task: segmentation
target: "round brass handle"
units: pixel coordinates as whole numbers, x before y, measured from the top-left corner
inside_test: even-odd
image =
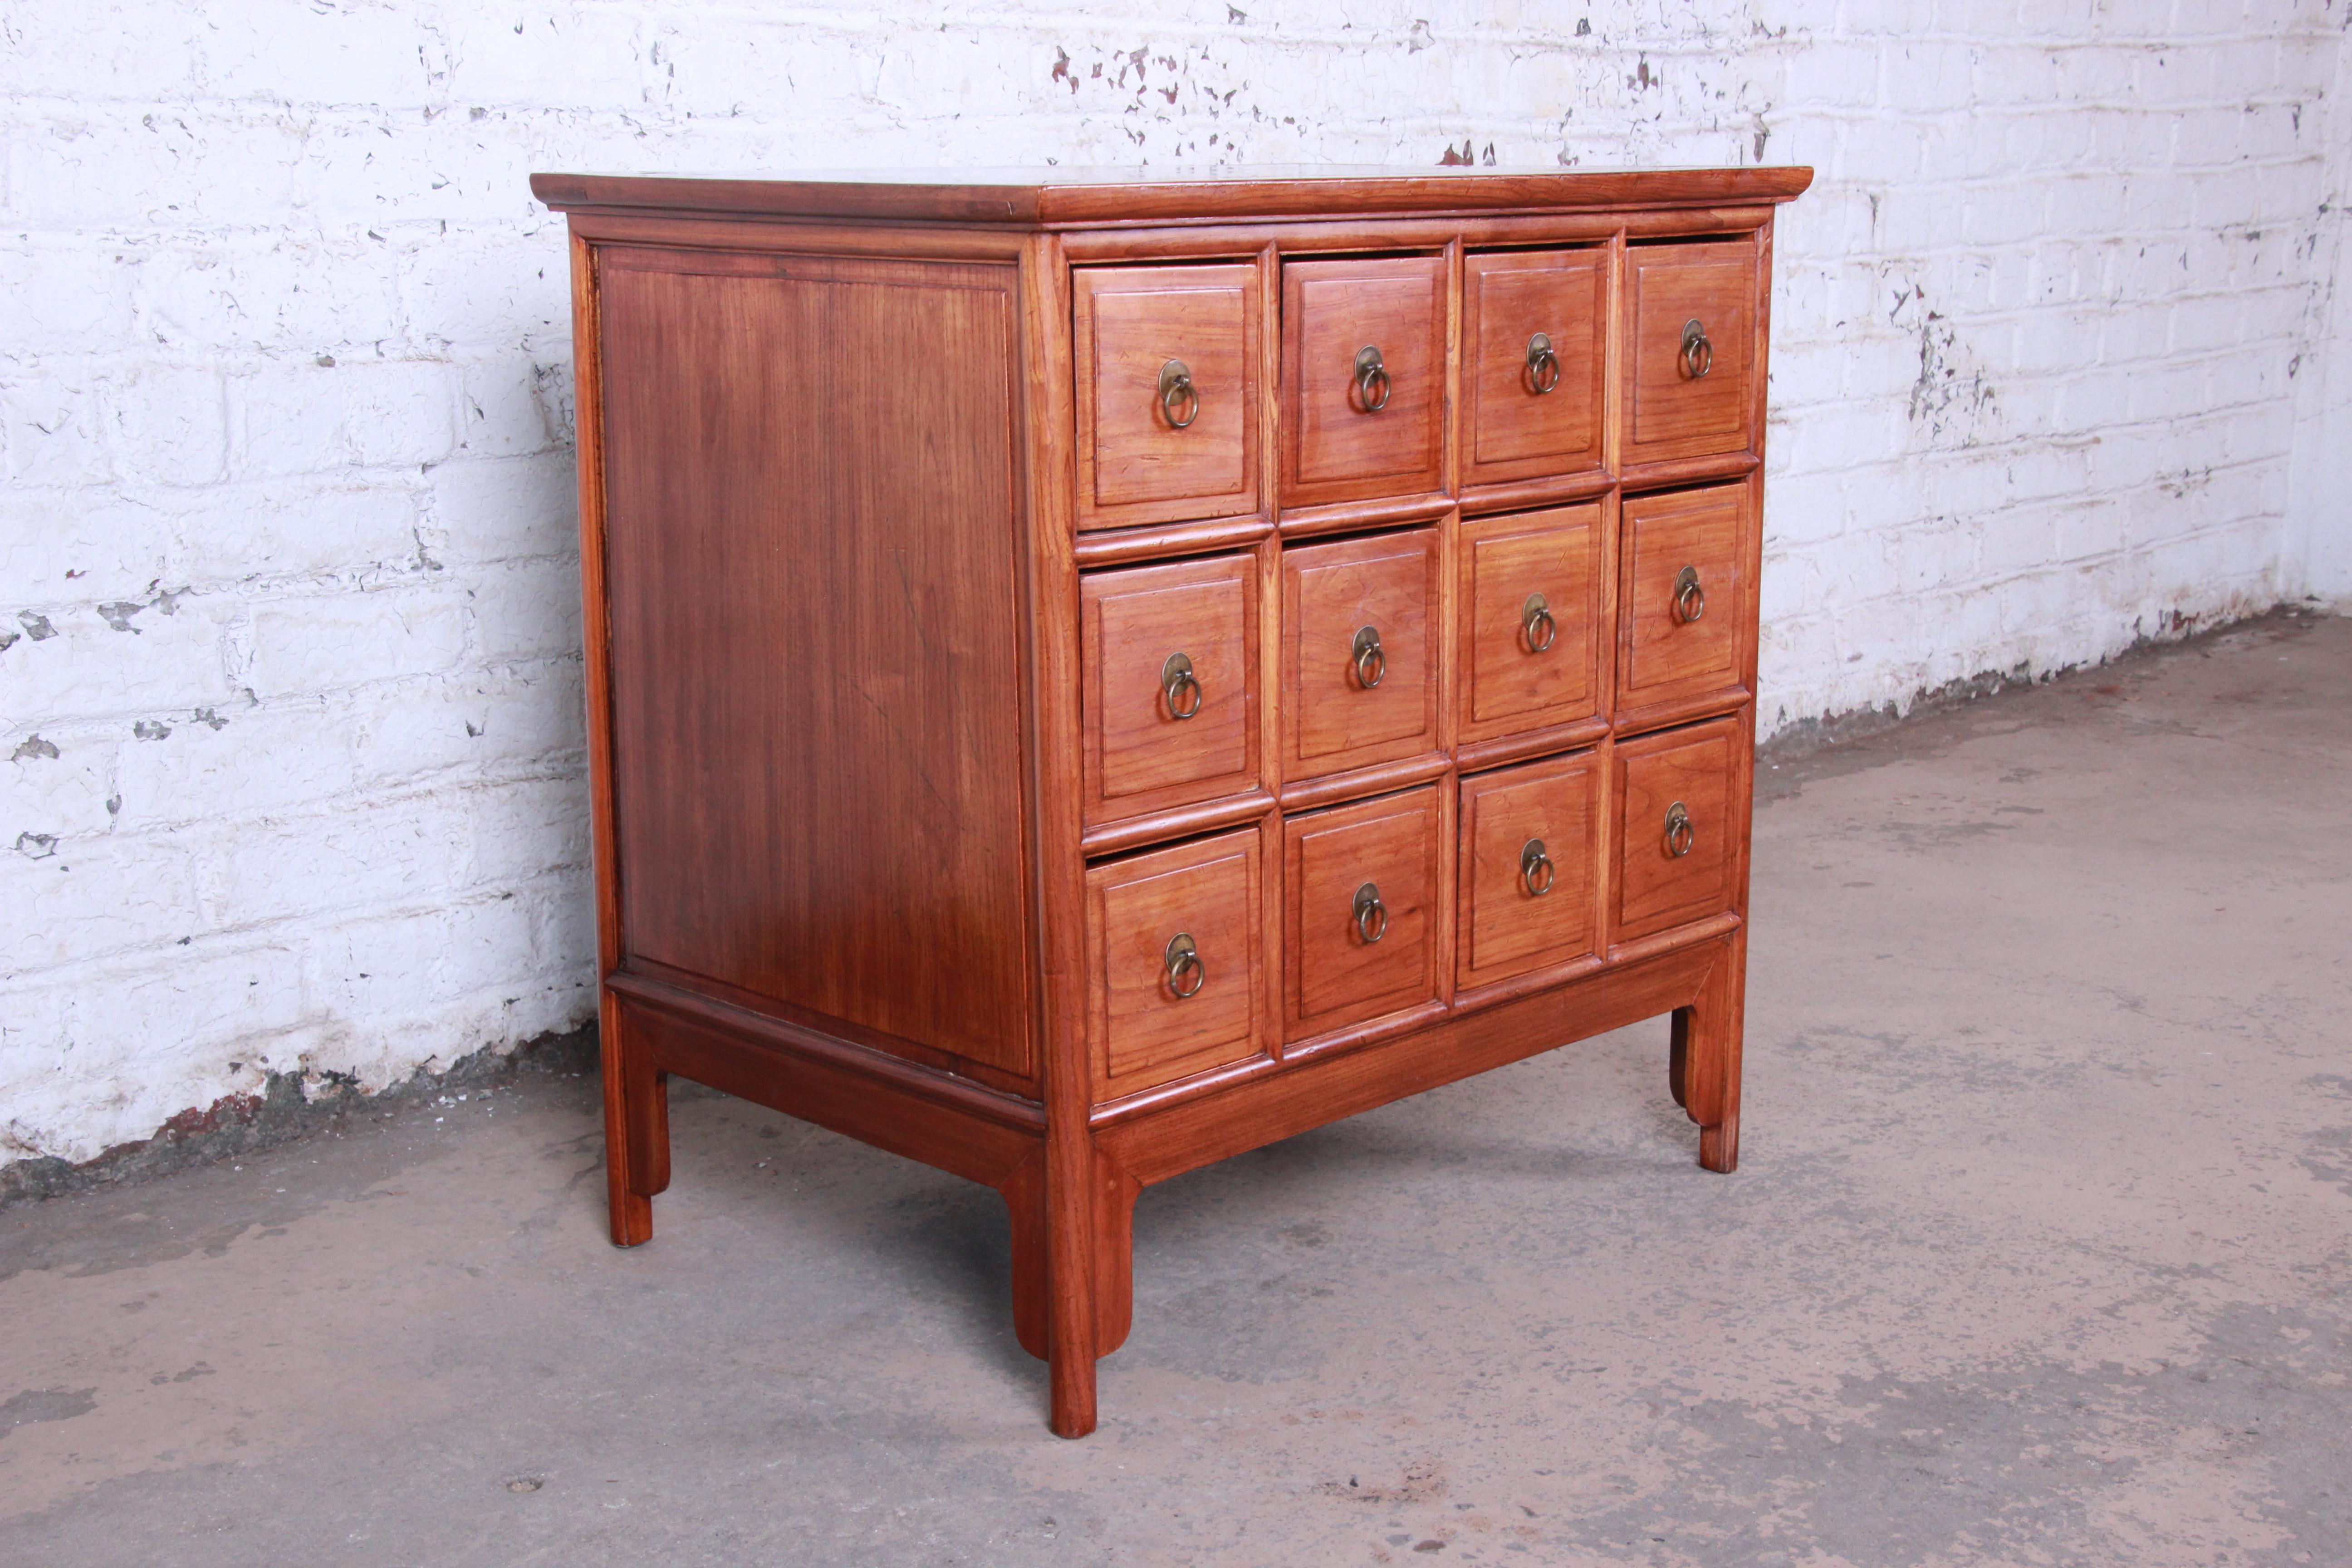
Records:
[[[1190,376],[1189,369],[1181,361],[1171,359],[1162,365],[1159,378],[1159,401],[1163,415],[1171,427],[1181,430],[1189,426],[1198,416],[1201,403],[1199,393]]]
[[[1376,884],[1367,881],[1357,889],[1353,900],[1353,921],[1358,936],[1367,944],[1378,943],[1384,937],[1389,924],[1388,911]]]
[[[1532,837],[1523,846],[1520,856],[1520,873],[1522,881],[1529,896],[1540,898],[1551,891],[1556,877],[1556,868],[1542,840]]]
[[[1353,638],[1351,655],[1354,672],[1359,687],[1367,690],[1378,688],[1385,675],[1385,656],[1378,629],[1370,625],[1359,628]]]
[[[1381,350],[1376,345],[1366,345],[1359,350],[1354,362],[1353,386],[1358,405],[1363,413],[1377,413],[1387,405],[1391,391],[1391,379],[1384,367]]]
[[[1674,612],[1676,621],[1685,624],[1696,622],[1703,617],[1706,608],[1706,598],[1696,565],[1686,565],[1677,574],[1673,591]]]
[[[1528,344],[1526,361],[1529,384],[1534,394],[1539,395],[1551,393],[1559,384],[1561,374],[1560,362],[1547,334],[1538,332],[1531,336]]]
[[[1197,715],[1202,706],[1204,693],[1187,654],[1180,651],[1168,656],[1160,672],[1162,694],[1171,718],[1180,721],[1188,720]]]
[[[1669,858],[1680,858],[1687,855],[1693,847],[1695,833],[1685,802],[1675,801],[1670,805],[1664,818],[1664,847]]]
[[[1685,323],[1682,332],[1678,359],[1679,371],[1687,379],[1704,378],[1712,368],[1712,344],[1700,320],[1691,319]]]
[[[1191,932],[1178,932],[1168,943],[1164,952],[1165,973],[1170,989],[1178,999],[1186,999],[1197,994],[1205,983],[1205,969],[1197,951],[1195,941]]]
[[[1543,595],[1538,593],[1529,595],[1522,605],[1522,633],[1529,652],[1539,654],[1547,651],[1555,644],[1557,629],[1556,621]]]

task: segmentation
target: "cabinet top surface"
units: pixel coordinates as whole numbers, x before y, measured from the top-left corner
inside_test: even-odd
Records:
[[[544,172],[531,176],[533,194],[553,208],[733,216],[1024,226],[1333,216],[1376,213],[1559,211],[1777,203],[1792,199],[1811,185],[1812,170],[1802,166],[1577,171],[1321,166],[1248,166],[1220,170],[1099,169],[1012,169],[793,171],[775,174],[618,174]]]

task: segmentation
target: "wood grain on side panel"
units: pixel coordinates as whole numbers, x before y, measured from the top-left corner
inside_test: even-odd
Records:
[[[773,257],[698,267],[696,252],[677,252],[606,267],[602,281],[607,555],[613,631],[614,781],[628,952],[1019,1074],[1034,1063],[1024,863],[1014,485],[1015,273],[1011,268]]]

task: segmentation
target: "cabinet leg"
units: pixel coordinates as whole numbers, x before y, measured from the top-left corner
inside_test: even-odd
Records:
[[[1734,933],[1694,1002],[1673,1014],[1669,1067],[1670,1090],[1700,1129],[1699,1164],[1711,1171],[1729,1173],[1737,1165],[1743,1025],[1745,930]]]
[[[1132,1215],[1140,1185],[1112,1161],[1097,1155],[1093,1221],[1095,1335],[1095,1354],[1100,1358],[1124,1344],[1132,1322]],[[1025,1163],[1000,1185],[1011,1221],[1013,1314],[1016,1337],[1025,1351],[1042,1360],[1049,1360],[1049,1288],[1043,1154]]]
[[[1094,1247],[1096,1254],[1095,1301],[1097,1356],[1108,1356],[1123,1345],[1131,1329],[1133,1303],[1133,1213],[1142,1185],[1113,1161],[1098,1153],[1096,1160]]]
[[[640,1046],[632,1041],[617,1000],[607,991],[600,1005],[600,1046],[605,1129],[610,1227],[614,1245],[631,1247],[652,1239],[650,1197],[667,1184],[667,1141],[666,1089]]]
[[[1016,1339],[1025,1352],[1041,1360],[1048,1359],[1048,1300],[1046,1226],[1043,1151],[1016,1169],[998,1188],[1007,1206],[1011,1235],[1012,1300]]]

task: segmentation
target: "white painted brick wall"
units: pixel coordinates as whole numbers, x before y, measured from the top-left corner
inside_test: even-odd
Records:
[[[84,1158],[282,1069],[355,1075],[367,1085],[586,1019],[591,1010],[563,238],[524,185],[532,169],[1334,162],[1430,165],[1446,152],[1512,165],[1811,162],[1821,179],[1781,228],[1765,613],[1765,727],[1890,701],[1969,674],[2093,660],[2144,635],[2309,592],[2352,594],[2341,502],[2352,444],[2352,287],[2341,233],[2352,121],[2342,0],[2132,0],[2084,9],[1995,0],[1169,4],[1146,21],[1036,3],[888,12],[607,0],[482,5],[440,0],[0,0],[0,1155]]]

